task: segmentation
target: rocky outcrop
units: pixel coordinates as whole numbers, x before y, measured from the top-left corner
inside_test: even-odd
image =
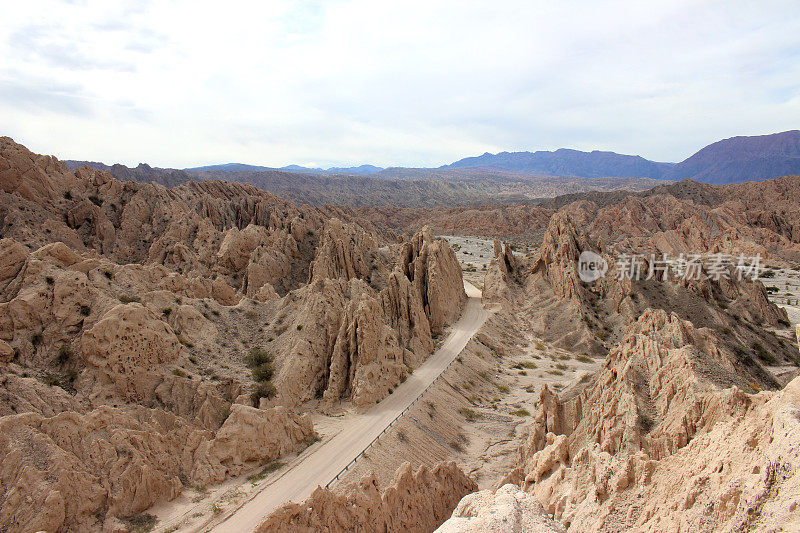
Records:
[[[495,492],[484,490],[467,495],[461,500],[450,518],[437,529],[435,533],[478,533],[489,532],[504,533],[510,531],[523,531],[531,533],[557,533],[564,532],[565,528],[549,516],[536,498],[513,485],[509,484],[500,488]]]
[[[388,395],[404,378],[409,371],[423,362],[433,350],[433,324],[439,324],[439,329],[458,318],[463,303],[466,299],[460,268],[454,254],[443,240],[435,240],[428,230],[418,234],[401,246],[399,260],[387,275],[378,259],[367,266],[367,256],[377,253],[372,242],[363,235],[359,236],[354,228],[334,220],[328,226],[319,252],[311,267],[311,282],[282,302],[279,310],[280,324],[275,323],[275,348],[290,355],[278,371],[278,402],[290,405],[320,397],[330,403],[350,398],[357,407],[368,407]],[[375,285],[385,285],[377,291]]]
[[[275,511],[257,528],[257,532],[303,532],[328,531],[332,532],[357,531],[408,531],[431,532],[449,517],[457,502],[465,495],[476,490],[477,486],[453,463],[438,464],[432,469],[423,466],[413,472],[409,463],[405,463],[397,470],[393,484],[382,490],[373,476],[366,476],[345,494],[339,494],[319,487],[304,503],[290,503]]]
[[[661,311],[648,311],[634,324],[622,343],[610,353],[591,385],[564,401],[544,387],[533,428],[522,450],[521,468],[507,476],[544,504],[546,510],[571,531],[650,530],[654,529],[738,530],[751,524],[775,524],[766,509],[788,509],[790,501],[799,496],[793,468],[785,466],[800,452],[800,423],[786,410],[795,411],[800,381],[794,380],[783,392],[750,395],[762,386],[719,343],[714,334]]]
[[[433,238],[430,228],[426,227],[412,237],[408,243],[404,244],[401,252],[400,269],[412,283],[422,299],[423,305],[429,320],[431,331],[435,334],[440,333],[445,324],[451,323],[459,316],[466,299],[460,265],[454,253],[445,240]]]
[[[0,521],[10,533],[37,530],[56,531],[83,531],[101,528],[104,516],[133,516],[159,501],[172,499],[180,494],[184,483],[202,486],[224,480],[226,474],[239,474],[246,466],[253,467],[304,447],[315,437],[309,419],[293,416],[280,408],[264,411],[243,406],[232,406],[230,416],[216,433],[192,427],[181,418],[159,409],[102,407],[85,414],[64,412],[50,418],[30,413],[0,417],[0,481],[4,495],[0,507]]]
[[[111,309],[90,329],[83,334],[81,352],[86,365],[91,369],[97,381],[94,387],[94,395],[106,393],[106,387],[113,389],[112,395],[124,398],[129,401],[141,401],[149,398],[151,391],[149,376],[162,374],[161,365],[174,361],[178,357],[180,350],[180,344],[173,330],[152,312],[140,304],[133,303],[125,305],[121,304]]]
[[[365,277],[371,272],[371,263],[370,256],[375,254],[376,246],[372,237],[361,229],[351,224],[345,224],[337,218],[326,221],[320,243],[316,250],[315,258],[310,267],[310,277],[309,282],[319,279],[331,279],[342,278],[346,280]]]

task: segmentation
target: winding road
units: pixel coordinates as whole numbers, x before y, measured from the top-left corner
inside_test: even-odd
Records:
[[[330,482],[401,414],[445,371],[487,319],[489,313],[483,309],[481,302],[481,291],[468,282],[464,282],[465,289],[469,297],[461,317],[451,328],[451,332],[443,344],[390,395],[370,410],[358,416],[342,430],[303,460],[297,464],[210,530],[214,533],[239,533],[251,531],[275,509],[290,501],[297,502],[303,501],[319,486],[324,486]]]

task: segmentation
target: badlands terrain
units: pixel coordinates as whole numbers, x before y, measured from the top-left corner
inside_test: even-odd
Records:
[[[800,387],[797,337],[800,251],[800,176],[718,186],[686,180],[641,191],[580,192],[537,203],[429,207],[298,205],[248,183],[183,179],[168,186],[149,180],[126,181],[91,166],[70,167],[53,157],[37,155],[4,136],[0,148],[0,531],[365,531],[796,531],[800,526]],[[642,279],[626,279],[616,258],[625,253],[758,255],[769,272],[763,280],[740,279],[732,268],[686,280],[645,260]],[[580,280],[576,262],[582,251],[594,251],[610,265],[606,276],[590,284]]]

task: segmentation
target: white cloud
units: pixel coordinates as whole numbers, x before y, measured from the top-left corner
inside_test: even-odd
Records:
[[[692,1],[445,1],[376,2],[372,0],[233,2],[28,2],[11,5],[0,25],[0,134],[11,135],[35,150],[64,157],[173,166],[235,161],[272,165],[295,163],[331,164],[436,165],[486,151],[551,149],[562,147],[609,149],[659,160],[680,160],[706,144],[730,135],[769,133],[798,127],[800,116],[800,9],[793,0],[752,2]]]

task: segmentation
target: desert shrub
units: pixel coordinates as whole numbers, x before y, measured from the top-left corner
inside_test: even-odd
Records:
[[[752,345],[752,349],[761,360],[769,364],[776,364],[776,358],[765,349],[762,344],[758,342],[754,342]]]
[[[42,334],[43,333],[40,332],[32,334],[30,339],[33,346],[37,346],[42,343],[43,338]]]
[[[91,312],[91,307],[87,305],[81,305],[79,309],[80,314],[83,316],[88,316]]]
[[[141,298],[137,296],[120,295],[119,300],[120,302],[125,304],[135,302],[139,303],[141,302]]]
[[[97,206],[102,206],[103,202],[103,200],[97,196],[95,195],[90,195],[88,198],[91,202]]]
[[[58,363],[62,365],[66,363],[70,359],[72,355],[72,351],[69,345],[65,344],[62,344],[59,349],[58,353],[58,357],[57,359]]]
[[[279,461],[274,461],[269,463],[259,472],[251,475],[247,477],[248,481],[254,484],[264,479],[267,475],[280,469],[285,464]]]
[[[530,416],[530,412],[526,409],[522,408],[517,410],[511,411],[511,414],[517,416],[521,417]]]
[[[459,413],[468,421],[472,422],[481,418],[480,414],[469,408],[463,407],[459,409]]]
[[[68,190],[63,193],[63,198],[66,200],[71,200],[72,198],[72,196],[71,191]]]
[[[133,533],[146,533],[152,531],[158,520],[154,515],[147,513],[141,513],[124,520],[125,521]]]
[[[270,363],[274,360],[272,356],[266,349],[256,347],[251,349],[244,359],[245,364],[250,368],[255,368],[265,363]]]
[[[268,399],[274,396],[276,392],[275,386],[268,382],[264,382],[258,384],[255,389],[251,394],[251,400],[254,407],[258,407],[261,398],[266,398]]]

